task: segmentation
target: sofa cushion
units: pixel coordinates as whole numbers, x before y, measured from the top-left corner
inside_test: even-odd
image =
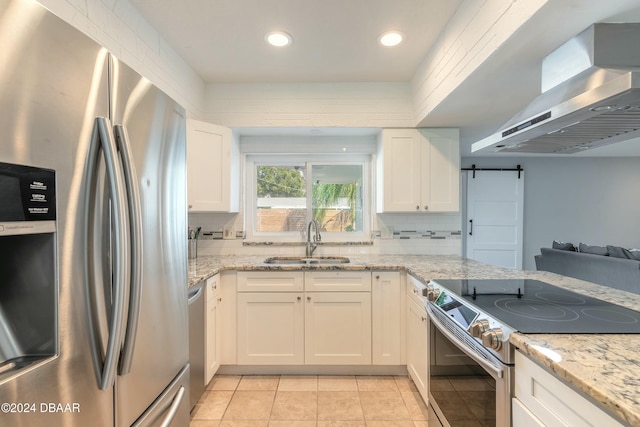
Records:
[[[579,243],[578,250],[582,253],[586,253],[605,256],[609,255],[609,253],[607,247],[597,246],[588,245],[583,243]]]
[[[611,256],[604,256],[585,253],[547,248],[541,248],[541,258],[540,269],[551,272],[635,293],[640,295],[640,261],[635,259],[619,258]],[[640,251],[629,251],[629,255],[638,255]]]
[[[640,260],[640,250],[636,249],[628,250],[630,249],[620,247],[607,245],[607,249],[609,252],[610,256],[620,258],[627,259]]]
[[[552,248],[555,249],[571,251],[576,251],[576,250],[575,246],[571,243],[567,243],[554,240],[552,244]]]

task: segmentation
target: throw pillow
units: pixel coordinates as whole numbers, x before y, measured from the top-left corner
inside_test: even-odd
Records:
[[[554,240],[552,244],[552,248],[555,249],[571,251],[575,251],[576,250],[575,246],[571,243],[567,243]]]
[[[591,254],[598,255],[608,256],[609,254],[607,247],[597,246],[593,246],[582,243],[579,243],[579,252],[583,253],[587,253]]]
[[[608,245],[607,248],[609,252],[610,256],[626,259],[640,260],[640,250],[636,249],[629,250],[621,247],[613,246]]]

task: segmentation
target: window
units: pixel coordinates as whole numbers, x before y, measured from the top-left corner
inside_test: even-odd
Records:
[[[248,155],[247,160],[247,238],[251,240],[278,241],[299,241],[305,236],[308,223],[313,219],[317,220],[325,241],[355,240],[360,241],[369,238],[368,198],[366,194],[369,156],[325,156],[316,158],[298,159],[294,156]]]

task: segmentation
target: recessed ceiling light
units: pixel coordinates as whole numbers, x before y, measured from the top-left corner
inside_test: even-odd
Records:
[[[402,42],[404,38],[403,34],[397,31],[390,31],[385,33],[384,33],[379,36],[378,41],[382,46],[389,47],[397,46]]]
[[[293,41],[292,36],[284,31],[276,31],[268,33],[265,37],[265,41],[269,44],[276,47],[282,47],[290,45]]]

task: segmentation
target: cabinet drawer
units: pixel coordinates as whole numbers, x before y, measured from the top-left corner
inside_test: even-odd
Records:
[[[426,285],[421,282],[421,281],[410,275],[408,275],[407,286],[407,294],[410,300],[421,306],[425,307],[426,299],[423,295],[423,290],[426,289]]]
[[[242,271],[237,273],[237,286],[238,292],[287,292],[302,291],[304,288],[304,276],[302,271],[270,271],[266,272],[262,271]]]
[[[371,291],[371,273],[359,271],[314,271],[312,272],[305,272],[305,291]]]

